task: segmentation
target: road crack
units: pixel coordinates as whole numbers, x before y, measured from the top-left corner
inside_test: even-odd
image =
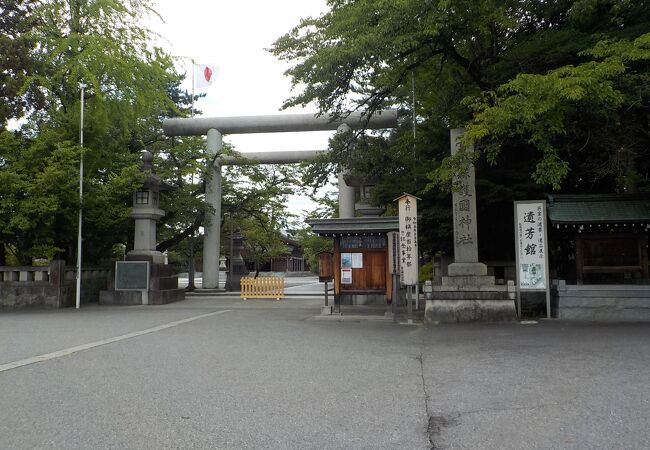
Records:
[[[425,379],[424,370],[424,356],[423,352],[424,344],[424,333],[419,354],[414,358],[419,362],[420,368],[421,385],[424,398],[425,411],[427,419],[426,435],[430,445],[429,448],[433,450],[442,448],[437,441],[443,428],[456,425],[457,423],[458,415],[453,416],[433,415],[430,408],[430,399]]]

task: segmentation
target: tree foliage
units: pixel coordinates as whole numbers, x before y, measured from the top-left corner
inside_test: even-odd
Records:
[[[296,93],[285,102],[285,107],[315,103],[321,111],[343,115],[358,109],[369,115],[382,108],[397,107],[406,113],[398,130],[373,136],[361,133],[332,140],[332,152],[312,168],[310,176],[315,185],[336,166],[347,166],[354,174],[376,180],[375,202],[387,204],[403,190],[422,197],[423,228],[437,233],[430,243],[420,242],[431,251],[444,247],[451,230],[443,226],[451,214],[444,191],[450,189],[454,175],[463,172],[471,161],[476,165],[481,231],[511,215],[511,200],[541,195],[544,191],[573,192],[619,192],[648,188],[650,134],[649,130],[648,47],[650,24],[650,4],[645,0],[561,0],[550,2],[542,0],[329,0],[329,11],[317,18],[307,18],[275,42],[272,51],[279,58],[294,63],[287,73],[292,79]],[[449,155],[449,128],[466,127],[465,150],[452,159]],[[478,237],[482,247],[501,244]],[[415,138],[410,121],[413,111],[417,119]]]
[[[80,145],[80,82],[85,83],[84,136],[84,212],[85,236],[84,256],[91,264],[109,256],[113,243],[126,241],[129,231],[130,194],[143,182],[138,167],[138,153],[161,139],[160,118],[178,111],[180,106],[172,100],[172,92],[178,89],[179,77],[174,70],[171,58],[159,49],[149,47],[147,30],[138,25],[140,18],[150,10],[149,2],[137,0],[121,2],[106,0],[49,0],[36,2],[17,2],[3,12],[1,46],[12,40],[20,41],[15,58],[23,63],[13,65],[13,71],[2,71],[2,84],[12,89],[2,93],[12,100],[3,111],[0,135],[0,242],[25,265],[34,257],[63,257],[72,263],[76,245]],[[12,120],[14,131],[6,129],[8,119]]]
[[[290,165],[264,165],[251,164],[239,155],[242,165],[227,167],[224,174],[223,209],[228,213],[228,223],[224,224],[229,234],[231,225],[233,230],[239,230],[245,239],[244,244],[245,259],[255,264],[256,269],[271,258],[285,254],[288,249],[282,238],[294,216],[287,211],[286,203],[289,195],[294,193],[296,187],[300,184],[297,167]],[[223,245],[227,245],[224,239]]]

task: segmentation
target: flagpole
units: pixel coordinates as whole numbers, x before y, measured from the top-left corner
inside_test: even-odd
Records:
[[[188,270],[188,289],[192,291],[195,289],[195,272],[194,249],[194,238],[195,233],[193,230],[189,240],[190,262]],[[194,116],[195,87],[196,72],[195,61],[192,59],[190,59],[191,63],[192,89],[191,114],[191,118],[195,117]],[[191,184],[193,190],[194,171],[193,169],[191,176]]]
[[[195,89],[195,78],[196,72],[195,63],[193,59],[191,59],[192,67],[191,69],[192,73],[192,92],[191,113],[191,118],[195,117],[194,116],[194,109]]]
[[[79,205],[78,228],[77,251],[77,263],[76,296],[76,309],[80,309],[81,289],[82,245],[82,219],[83,197],[83,175],[84,171],[83,148],[84,144],[83,139],[84,111],[84,92],[85,84],[80,82],[81,95],[80,93],[80,158],[79,181]]]

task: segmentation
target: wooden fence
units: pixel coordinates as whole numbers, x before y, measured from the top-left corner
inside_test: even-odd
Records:
[[[256,278],[252,277],[241,277],[241,291],[240,295],[243,300],[246,300],[251,298],[266,299],[274,299],[279,300],[284,298],[284,277],[260,277]]]

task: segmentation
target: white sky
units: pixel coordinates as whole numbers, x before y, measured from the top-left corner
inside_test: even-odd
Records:
[[[218,69],[215,80],[211,86],[200,91],[206,93],[206,97],[198,101],[195,107],[203,112],[203,116],[236,116],[306,112],[315,112],[316,108],[279,111],[283,101],[291,95],[291,80],[282,74],[289,66],[266,51],[276,39],[298,24],[301,18],[319,15],[326,10],[325,0],[186,0],[157,0],[155,8],[165,22],[153,20],[147,26],[162,36],[157,45],[164,47],[171,55],[187,57],[185,68],[188,75],[185,86],[191,92],[191,67],[190,58],[199,63],[216,65]],[[332,132],[296,133],[255,134],[226,136],[224,140],[233,144],[239,152],[326,149]],[[298,214],[302,211],[311,209],[313,204],[304,197],[292,196],[289,201],[289,210]]]

